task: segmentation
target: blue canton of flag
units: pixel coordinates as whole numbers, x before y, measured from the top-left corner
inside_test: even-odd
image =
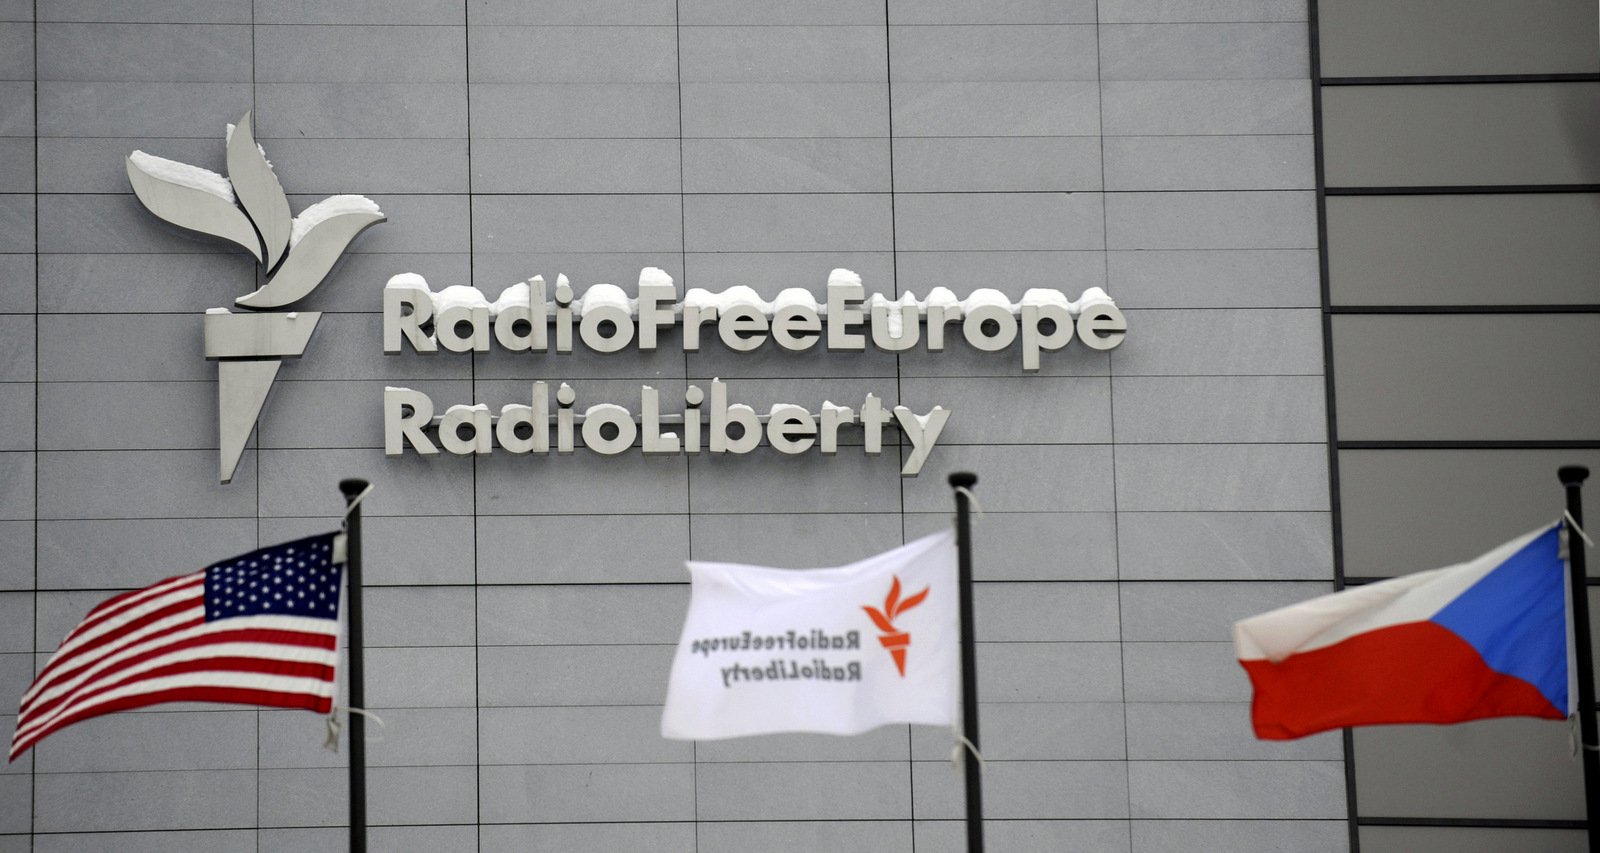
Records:
[[[338,612],[340,571],[330,565],[332,542],[325,536],[293,542],[254,552],[212,566],[206,572],[206,620],[210,622],[224,618],[270,614],[336,619]]]

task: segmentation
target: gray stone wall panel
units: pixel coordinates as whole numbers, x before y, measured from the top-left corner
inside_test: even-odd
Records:
[[[9,137],[20,136],[34,136],[36,120],[34,86],[30,81],[0,81],[0,135]]]
[[[34,234],[39,226],[37,197],[21,193],[0,194],[0,252],[13,253],[30,252]]]
[[[467,73],[473,83],[519,83],[528,80],[528,62],[536,63],[541,81],[575,83],[677,83],[678,33],[672,26],[628,26],[624,25],[548,27],[515,25],[473,28],[469,31],[470,51],[467,60]]]
[[[33,651],[33,629],[34,609],[29,593],[18,591],[12,592],[0,592],[0,616],[4,617],[0,624],[0,652],[11,653]]]
[[[33,312],[38,304],[38,257],[31,254],[0,254],[0,280],[12,282],[12,286],[0,287],[0,312]]]
[[[473,139],[471,155],[471,186],[478,193],[636,194],[677,192],[685,180],[680,170],[680,145],[674,139],[567,139],[563,138],[497,139]]]
[[[0,383],[0,451],[27,451],[35,448],[36,423],[37,413],[33,408],[37,391],[33,383],[25,382]]]
[[[234,830],[148,831],[93,833],[70,833],[41,835],[34,838],[31,850],[37,853],[159,853],[215,851],[219,853],[253,853],[258,850],[256,829]]]
[[[891,25],[1040,24],[1095,23],[1095,4],[1086,0],[1068,0],[1064,2],[1049,0],[1002,0],[998,2],[984,2],[980,0],[936,0],[932,3],[921,0],[892,0],[888,4],[888,21]]]
[[[479,828],[478,841],[480,850],[507,853],[532,849],[579,850],[584,849],[648,849],[671,853],[697,853],[697,825],[691,822],[653,823],[537,823],[484,825]]]
[[[472,83],[467,88],[472,105],[471,136],[478,139],[517,138],[674,138],[679,134],[678,85],[655,83]]]
[[[894,134],[903,137],[983,136],[1094,136],[1099,130],[1101,102],[1100,86],[1086,81],[1034,81],[916,82],[897,83],[890,93]]]
[[[496,748],[481,755],[481,764],[506,766],[552,764],[574,765],[646,762],[655,764],[682,763],[711,759],[699,753],[698,745],[660,738],[660,705],[635,706],[543,707],[482,708],[479,712],[482,739]]]
[[[1338,761],[1265,762],[1235,761],[1167,762],[1133,762],[1128,763],[1131,807],[1134,818],[1194,818],[1199,817],[1300,819],[1342,819],[1345,813],[1343,764]]]
[[[1303,23],[1165,23],[1161,24],[1103,24],[1100,28],[1101,65],[1100,78],[1107,81],[1146,80],[1300,79],[1307,71],[1309,45]]]
[[[304,25],[289,26],[262,25],[254,28],[255,83],[299,83],[322,82],[355,83],[443,83],[464,81],[467,72],[465,28],[438,25],[361,27]]]
[[[1130,702],[1224,702],[1241,703],[1249,701],[1251,693],[1248,678],[1234,656],[1232,643],[1226,640],[1214,642],[1124,642],[1121,647],[1125,691]]]
[[[45,833],[58,830],[90,831],[249,828],[257,824],[257,770],[228,770],[142,771],[73,773],[37,773],[33,779],[36,799],[33,829]]]
[[[224,83],[252,81],[252,29],[249,25],[117,23],[39,23],[36,28],[38,43],[37,79],[41,81],[119,81]],[[7,79],[30,79],[21,62],[33,66],[31,53],[21,50],[6,50],[11,67],[0,63],[0,75]],[[0,29],[0,42],[11,39],[10,30],[20,28],[17,24]]]
[[[525,645],[586,646],[656,644],[676,644],[682,625],[682,614],[688,606],[688,584],[658,584],[636,585],[613,584],[596,589],[564,585],[543,585],[480,587],[477,599],[477,642],[484,646],[521,646]]]
[[[894,141],[894,184],[900,192],[982,192],[1097,191],[1102,189],[1101,142],[1092,137],[946,138],[898,138]]]
[[[1117,577],[1117,516],[1110,512],[996,512],[985,505],[983,535],[973,537],[974,578],[981,581],[1101,580]],[[904,526],[908,540],[949,528],[950,512],[905,512]]]
[[[899,27],[890,30],[891,79],[896,83],[904,81],[999,81],[1098,80],[1100,75],[1099,28],[1087,25],[1009,25],[987,24],[979,26],[952,25]]]
[[[1007,820],[985,824],[985,838],[991,843],[1019,853],[1049,853],[1057,850],[1070,849],[1087,853],[1122,853],[1129,849],[1129,823],[1124,820],[1073,820]],[[919,820],[913,825],[918,849],[946,853],[959,853],[967,847],[965,822],[956,820]]]
[[[254,518],[101,519],[38,521],[38,584],[41,589],[102,589],[108,586],[135,588],[248,551],[258,546],[257,525]]]
[[[252,4],[254,20],[262,24],[369,24],[378,19],[390,25],[455,25],[463,22],[462,7],[447,0],[343,0],[335,4],[320,0],[258,0]]]
[[[19,136],[0,138],[0,193],[31,193],[35,191],[36,185],[34,165],[35,161],[36,140]]]
[[[34,764],[38,773],[77,774],[107,774],[119,771],[181,771],[255,769],[257,758],[253,742],[258,728],[254,709],[230,709],[218,705],[218,710],[111,714],[68,728],[37,745]],[[111,742],[126,745],[118,750],[96,749],[96,745]]]
[[[1185,190],[1189,191],[1288,190],[1313,188],[1308,178],[1312,173],[1313,139],[1309,136],[1287,135],[1281,136],[1148,136],[1107,138],[1105,142],[1106,190],[1115,191]]]
[[[1584,812],[1582,770],[1568,759],[1565,727],[1528,719],[1487,719],[1452,727],[1393,727],[1362,729],[1354,733],[1353,761],[1357,770],[1357,813],[1408,816],[1566,820],[1581,819]],[[1418,766],[1434,774],[1439,783],[1427,787],[1413,783]]]
[[[251,3],[240,0],[222,0],[216,3],[209,0],[164,0],[143,4],[134,9],[109,8],[96,0],[44,0],[38,4],[37,19],[41,22],[113,22],[128,21],[148,23],[249,23],[251,19]]]
[[[131,315],[163,313],[184,315],[189,320],[209,307],[224,307],[256,286],[254,259],[244,252],[231,253],[116,254],[83,251],[37,255],[38,309],[45,314],[88,314],[115,312],[135,323]],[[190,330],[181,333],[181,342],[203,341],[203,319]],[[94,326],[90,326],[83,337],[92,337]],[[137,322],[149,322],[141,315]],[[34,280],[29,273],[24,280]]]
[[[694,764],[637,764],[591,765],[557,765],[481,766],[479,773],[479,821],[484,824],[517,823],[612,823],[624,821],[689,821],[697,818],[696,777]]]
[[[1329,507],[1325,446],[1318,444],[1167,445],[1123,445],[1116,452],[1117,509],[1130,511],[1326,511]]]
[[[719,821],[748,820],[884,820],[903,816],[910,810],[911,782],[901,762],[856,762],[848,763],[797,763],[772,766],[736,763],[709,763],[695,768],[696,817],[702,820]]]
[[[886,45],[881,26],[757,26],[719,25],[715,26],[683,26],[678,31],[680,67],[667,75],[670,81],[674,72],[683,84],[734,82],[802,82],[831,83],[878,82],[884,78],[890,45]]]
[[[209,450],[102,451],[90,454],[63,451],[38,453],[38,519],[223,518],[255,517],[260,506],[255,494],[256,468],[254,451],[246,449],[231,487],[218,485],[217,455]],[[0,490],[0,517],[9,517],[9,505],[17,502]],[[0,465],[6,465],[15,454],[0,454]],[[13,484],[24,482],[18,476],[0,479]],[[196,570],[201,566],[181,566],[179,571]],[[32,468],[32,456],[27,456],[28,468]]]
[[[1206,0],[1202,2],[1187,0],[1103,0],[1098,5],[1099,19],[1106,23],[1172,23],[1185,22],[1204,23],[1302,21],[1307,17],[1307,7],[1296,0]]]
[[[1125,762],[1101,761],[997,761],[987,765],[983,780],[985,816],[998,822],[1022,819],[1038,819],[1044,816],[1073,819],[1127,819],[1129,806],[1128,776]],[[929,762],[919,761],[912,766],[918,819],[961,819],[965,817],[963,775],[952,771],[948,761]]]
[[[1057,761],[1122,760],[1126,758],[1127,735],[1124,718],[1124,704],[1111,702],[980,702],[979,717],[983,724],[983,752],[987,761]],[[912,730],[912,756],[919,761],[935,761],[947,758],[951,749],[947,732],[931,727],[917,727]]]
[[[884,193],[891,189],[890,150],[885,140],[868,138],[805,137],[789,138],[687,139],[681,141],[683,164],[681,189],[686,193],[705,194],[742,193]],[[696,286],[721,289],[696,282]],[[657,191],[675,191],[676,186]],[[763,268],[762,277],[772,274]]]
[[[236,120],[241,105],[252,103],[252,84],[246,82],[150,82],[120,81],[41,81],[37,82],[36,125],[39,136],[182,137],[214,139],[226,122]]]
[[[1106,81],[1100,85],[1105,134],[1119,136],[1161,136],[1255,134],[1311,134],[1310,85],[1303,79],[1273,80],[1260,79],[1202,80]]]
[[[1188,309],[1239,308],[1312,307],[1319,305],[1318,254],[1311,249],[1209,250],[1121,250],[1106,252],[1107,276],[1117,282],[1116,300],[1124,308],[1183,308]]]
[[[1432,853],[1437,850],[1458,853],[1487,853],[1513,845],[1530,853],[1578,853],[1587,845],[1587,836],[1580,830],[1530,829],[1514,828],[1377,827],[1362,827],[1360,834],[1362,850],[1377,853],[1404,851],[1408,853]]]
[[[577,583],[684,582],[688,577],[681,564],[690,554],[689,518],[683,514],[646,514],[599,516],[565,515],[539,513],[531,515],[480,516],[476,521],[477,541],[482,544],[477,573],[481,583]],[[596,572],[588,562],[596,559],[603,568]],[[641,548],[638,543],[650,543],[650,548]]]
[[[711,823],[699,831],[696,849],[702,853],[733,853],[770,846],[780,849],[857,849],[879,851],[883,853],[909,853],[913,850],[911,829],[905,822],[875,821],[853,821],[841,823],[822,823],[810,821],[742,821],[723,823]]]
[[[1163,820],[1132,820],[1132,849],[1138,853],[1152,853],[1179,848],[1200,851],[1229,851],[1290,849],[1307,853],[1345,851],[1350,848],[1348,824],[1342,820],[1295,820],[1283,819],[1261,820]],[[1362,850],[1368,849],[1364,839]]]
[[[23,590],[32,588],[35,580],[35,522],[28,520],[0,520],[0,544],[11,557],[5,561],[0,561],[0,589]]]
[[[1158,580],[1254,580],[1285,579],[1330,581],[1332,577],[1331,522],[1328,512],[1206,512],[1202,511],[1124,512],[1118,514],[1118,547],[1122,577],[1127,579]]]
[[[1132,443],[1223,442],[1284,443],[1321,441],[1326,437],[1325,384],[1320,376],[1141,377],[1119,376],[1112,380],[1112,394],[1115,401],[1115,435],[1118,440]]]

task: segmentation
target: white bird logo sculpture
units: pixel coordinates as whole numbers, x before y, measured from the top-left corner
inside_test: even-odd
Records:
[[[176,226],[233,243],[251,254],[266,273],[266,284],[234,302],[250,310],[284,307],[309,295],[329,273],[352,241],[367,228],[387,220],[374,201],[358,195],[337,195],[312,205],[291,219],[288,200],[262,148],[254,139],[248,111],[236,126],[227,125],[227,176],[198,167],[135,151],[127,158],[127,171],[135,196],[157,217]],[[219,361],[219,437],[221,482],[229,483],[284,357],[300,357],[320,318],[320,312],[234,313],[218,307],[205,314],[206,358]]]

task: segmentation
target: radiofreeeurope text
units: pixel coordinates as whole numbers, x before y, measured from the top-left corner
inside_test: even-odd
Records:
[[[561,275],[548,299],[542,276],[511,286],[491,303],[474,288],[457,286],[433,293],[420,275],[393,276],[384,290],[383,335],[385,353],[484,353],[495,347],[514,353],[572,353],[575,342],[596,353],[657,349],[665,330],[680,327],[683,352],[699,352],[708,326],[726,349],[748,353],[768,344],[798,354],[822,345],[829,351],[864,352],[868,341],[883,352],[943,351],[951,324],[974,351],[1001,352],[1019,340],[1024,372],[1039,370],[1041,353],[1061,350],[1075,339],[1091,350],[1107,351],[1121,344],[1127,329],[1125,316],[1102,290],[1092,287],[1074,303],[1057,290],[1029,289],[1016,304],[994,289],[979,289],[960,301],[948,289],[936,288],[922,301],[909,292],[892,301],[877,293],[868,298],[859,277],[847,270],[833,270],[821,304],[808,290],[791,287],[768,303],[746,286],[715,293],[691,288],[680,302],[672,278],[657,268],[642,270],[636,299],[611,284],[594,284],[579,298]],[[549,388],[545,381],[532,381],[528,398],[504,405],[496,418],[485,404],[452,405],[438,419],[430,396],[408,388],[385,388],[386,455],[399,457],[408,443],[419,454],[487,455],[497,447],[511,453],[572,453],[577,434],[589,450],[615,456],[638,444],[644,454],[750,453],[763,439],[780,453],[837,452],[841,428],[860,428],[864,453],[881,454],[883,427],[897,426],[911,444],[901,474],[915,477],[933,448],[951,412],[937,405],[922,415],[868,393],[858,409],[825,401],[817,414],[796,404],[776,404],[763,418],[748,405],[728,402],[728,384],[713,378],[709,400],[697,384],[686,387],[682,415],[663,414],[657,389],[641,387],[639,417],[624,407],[606,402],[575,413],[576,391],[564,382],[556,391],[557,410],[552,420]],[[682,425],[682,433],[663,431],[663,425]]]

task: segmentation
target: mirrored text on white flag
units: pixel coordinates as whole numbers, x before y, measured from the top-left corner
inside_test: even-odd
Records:
[[[890,723],[953,724],[959,700],[959,608],[954,534],[947,530],[842,568],[790,570],[721,563],[689,562],[693,594],[673,664],[662,721],[662,736],[671,739],[707,740],[780,732],[813,732],[850,735]]]

